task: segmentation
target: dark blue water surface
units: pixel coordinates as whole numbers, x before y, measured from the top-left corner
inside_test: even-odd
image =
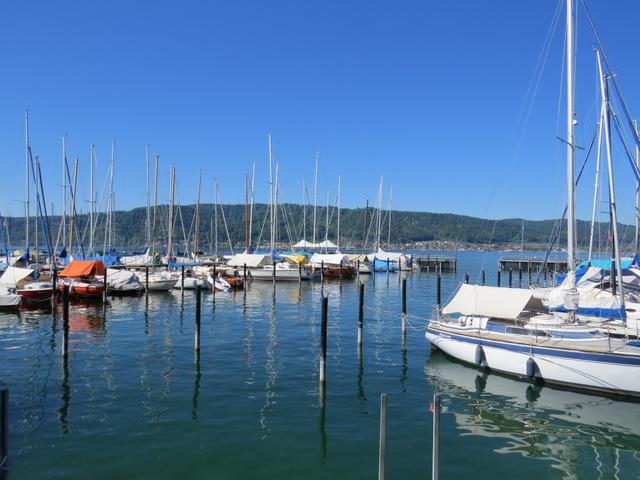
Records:
[[[424,337],[424,325],[435,304],[435,275],[407,274],[409,322],[405,342],[401,332],[401,283],[398,274],[379,274],[366,280],[364,345],[361,357],[357,350],[358,281],[279,284],[253,282],[244,292],[203,294],[200,357],[194,354],[194,292],[158,294],[134,298],[112,298],[106,307],[72,305],[70,317],[70,350],[66,362],[61,353],[61,320],[46,312],[22,311],[18,314],[0,314],[0,379],[10,387],[10,478],[299,479],[371,479],[377,476],[380,393],[388,393],[386,478],[423,479],[431,476],[432,420],[428,405],[436,388],[443,393],[443,413],[441,417],[441,477],[463,479],[638,478],[640,474],[640,405],[572,392],[536,387],[500,376],[483,373],[433,352]],[[472,282],[479,281],[481,268],[487,269],[487,281],[495,284],[498,253],[458,253],[458,274],[443,274],[443,295],[448,298],[468,271]],[[329,323],[326,391],[321,396],[318,377],[321,295],[329,294]]]

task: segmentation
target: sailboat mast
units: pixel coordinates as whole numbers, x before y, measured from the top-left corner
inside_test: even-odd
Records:
[[[319,152],[317,152],[316,155],[315,169],[314,182],[314,195],[313,218],[313,235],[312,242],[315,246],[316,242],[316,234],[317,212],[316,214],[317,208],[317,192],[318,176],[319,156]]]
[[[156,228],[157,215],[158,199],[158,182],[159,160],[159,155],[156,155],[155,158],[154,181],[154,198],[153,219],[153,223],[152,242],[152,246],[151,250],[153,258],[153,262],[155,263],[155,245],[157,233]]]
[[[275,238],[274,225],[274,196],[273,177],[273,173],[272,146],[271,133],[268,136],[268,144],[269,166],[269,183],[270,197],[269,201],[270,215],[270,246],[272,255],[274,251],[274,242]]]
[[[249,246],[248,235],[248,173],[245,169],[244,176],[245,195],[244,216],[244,235],[245,251],[249,252],[248,251]]]
[[[91,143],[90,150],[90,197],[89,201],[90,207],[89,236],[90,234],[89,245],[89,255],[93,255],[94,251],[94,171],[93,173],[95,154],[95,145]]]
[[[150,164],[149,153],[150,147],[148,143],[145,147],[145,153],[146,175],[146,244],[149,249],[151,242],[151,229],[150,206]]]
[[[302,240],[306,243],[306,196],[305,198],[306,190],[306,181],[303,177],[302,184],[302,194],[303,226],[303,236]]]
[[[566,77],[567,103],[567,192],[568,196],[567,207],[567,268],[569,272],[574,272],[575,268],[575,191],[574,168],[574,119],[575,115],[574,98],[574,67],[575,63],[574,52],[574,23],[573,0],[566,0],[566,55],[567,73]]]
[[[325,229],[325,253],[328,253],[328,243],[329,221],[329,203],[330,193],[331,192],[327,191],[326,202],[326,209],[325,214],[326,212]]]
[[[251,192],[250,196],[251,200],[250,202],[249,223],[248,246],[251,247],[252,236],[253,218],[254,202],[255,198],[254,193],[255,195],[255,178],[256,164],[257,163],[253,162],[252,170],[251,185]]]
[[[610,217],[612,236],[612,270],[611,274],[612,294],[616,296],[615,276],[617,270],[620,301],[620,308],[623,318],[625,318],[624,296],[623,287],[619,245],[617,223],[617,210],[615,198],[615,189],[613,173],[612,154],[610,131],[610,117],[608,89],[608,78],[603,74],[599,50],[596,52],[602,100],[605,107],[603,119],[603,123],[607,161],[609,192]]]
[[[173,164],[170,168],[170,200],[168,220],[168,232],[167,251],[167,255],[170,256],[172,255],[173,241],[173,213],[174,205],[175,183],[175,167]]]
[[[383,181],[383,177],[381,177],[379,186],[377,212],[377,222],[376,245],[376,250],[377,252],[380,248],[381,224],[381,215],[382,203]]]
[[[341,193],[341,176],[339,176],[338,179],[338,183],[337,206],[337,235],[336,239],[337,251],[338,253],[340,250],[340,215]]]
[[[214,248],[215,250],[214,255],[217,260],[218,256],[218,195],[217,180],[214,179],[214,222],[215,226],[214,239]]]
[[[635,234],[635,253],[638,254],[640,247],[640,181],[636,180],[636,194],[635,211],[636,215]],[[636,145],[635,151],[636,157],[636,165],[640,170],[640,146]],[[636,132],[636,137],[639,133],[637,121],[634,121],[634,128]]]
[[[66,228],[67,206],[67,184],[66,165],[67,161],[66,148],[66,136],[62,136],[62,159],[63,181],[63,196],[62,225],[62,245],[64,250],[67,246],[66,239]]]
[[[30,171],[30,154],[29,127],[29,116],[28,111],[25,114],[25,248],[28,255],[29,249],[29,237],[30,215],[30,183],[29,179]]]
[[[592,260],[595,229],[600,180],[601,152],[602,154],[602,140],[604,117],[606,107],[603,100],[601,103],[600,115],[598,123],[598,130],[597,151],[595,175],[594,188],[594,194],[592,206],[592,211],[589,241],[588,262]],[[637,237],[637,231],[638,225],[636,216],[636,239]]]
[[[366,246],[365,244],[367,235],[367,217],[369,205],[368,198],[366,201],[366,205],[364,213],[363,235],[362,238],[362,254],[364,254]]]
[[[199,239],[200,233],[199,229],[200,225],[200,198],[201,194],[202,172],[202,167],[200,170],[198,185],[197,198],[195,217],[195,226],[194,249],[194,258],[198,255],[199,247]]]
[[[388,213],[388,223],[387,244],[387,249],[390,249],[391,227],[392,204],[392,200],[393,188],[391,185],[390,190],[389,198]]]

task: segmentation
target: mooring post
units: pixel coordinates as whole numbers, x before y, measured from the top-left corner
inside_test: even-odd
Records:
[[[323,387],[325,383],[325,379],[327,344],[327,338],[328,310],[328,296],[323,296],[322,299],[321,322],[321,344],[320,359],[319,370],[320,368],[319,377],[321,387]]]
[[[149,278],[149,268],[147,265],[145,268],[145,288],[148,296]]]
[[[247,276],[247,265],[248,264],[244,263],[243,268],[243,278],[246,282]],[[215,269],[215,264],[214,267]]]
[[[54,266],[52,272],[52,296],[51,300],[53,311],[54,317],[56,313],[55,308],[56,303],[57,287],[57,270]],[[52,263],[54,262],[52,259]]]
[[[465,273],[464,282],[466,284],[470,283],[469,282],[469,277],[468,273]]]
[[[62,296],[63,306],[63,336],[62,353],[65,357],[68,353],[69,322],[69,285],[64,284],[64,287]]]
[[[215,302],[216,292],[215,283],[217,276],[217,270],[216,265],[214,262],[213,269],[213,276],[212,295],[212,302],[215,308]],[[244,289],[244,284],[243,287]]]
[[[302,262],[298,262],[298,277],[299,283],[301,282],[302,278]]]
[[[358,279],[360,275],[360,260],[358,259],[356,263],[357,263],[357,270],[356,275]]]
[[[405,277],[402,280],[402,333],[403,337],[406,336],[406,332],[407,310],[407,282]]]
[[[107,298],[107,289],[108,291],[107,284],[107,270],[106,266],[104,271],[103,278],[104,287],[103,296],[103,301],[106,302]]]
[[[441,276],[439,273],[437,276],[436,295],[436,303],[438,307],[438,309],[441,305]]]
[[[0,450],[0,477],[1,475],[1,470],[6,469],[8,462],[9,447],[8,442],[9,421],[8,420],[8,394],[9,396],[8,388],[4,383],[0,383],[0,443],[1,441]]]
[[[200,336],[201,314],[201,287],[198,283],[196,286],[196,294],[195,317],[195,349],[198,353],[200,349]]]
[[[512,274],[513,272],[511,267],[509,270],[509,288],[512,288]]]
[[[486,284],[486,280],[485,271],[484,268],[481,272],[481,284],[484,286]]]
[[[387,393],[382,393],[380,397],[380,420],[379,443],[379,457],[378,476],[378,480],[384,480],[385,468],[385,459],[386,437],[386,421],[387,399]]]
[[[359,303],[358,326],[358,331],[357,340],[358,348],[362,350],[363,336],[364,314],[364,283],[360,282],[359,285]]]
[[[439,476],[439,443],[440,421],[440,413],[441,401],[439,393],[434,393],[432,408],[431,409],[433,413],[433,427],[432,450],[432,480],[438,480]]]
[[[519,265],[518,273],[519,279],[519,287],[522,287],[522,266],[520,262]]]
[[[276,277],[276,260],[272,261],[273,272],[272,275],[274,287],[275,287]]]
[[[321,264],[321,281],[324,281],[324,262],[322,259]]]
[[[498,268],[497,273],[497,287],[500,287],[501,285],[501,272],[500,268]]]
[[[386,263],[386,268],[388,274],[390,271],[390,260],[387,256]]]

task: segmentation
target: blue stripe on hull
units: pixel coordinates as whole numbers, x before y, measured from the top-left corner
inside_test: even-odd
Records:
[[[503,342],[468,336],[447,332],[427,327],[427,332],[439,336],[469,343],[528,354],[543,355],[551,357],[568,358],[587,361],[601,362],[622,365],[629,365],[640,366],[640,356],[627,356],[604,353],[589,352],[570,350],[566,350],[555,348],[548,348]]]

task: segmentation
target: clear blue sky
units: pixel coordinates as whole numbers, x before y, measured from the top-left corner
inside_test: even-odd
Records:
[[[113,1],[106,2],[60,1],[3,2],[0,11],[0,154],[3,173],[0,188],[0,207],[4,213],[21,214],[23,191],[23,112],[30,110],[32,148],[43,160],[48,201],[61,208],[60,137],[67,133],[70,157],[80,156],[80,198],[87,200],[89,144],[98,145],[98,189],[102,188],[112,138],[117,142],[115,189],[118,207],[127,208],[145,204],[144,145],[161,156],[160,198],[168,198],[168,164],[176,164],[181,203],[193,202],[198,169],[203,166],[206,180],[203,201],[212,201],[212,177],[219,177],[224,202],[243,201],[243,172],[257,162],[257,199],[268,200],[266,133],[273,133],[275,155],[281,164],[284,199],[300,201],[302,177],[312,180],[315,151],[320,151],[320,197],[323,203],[329,188],[335,197],[338,174],[343,178],[343,206],[362,206],[367,198],[374,203],[380,174],[394,189],[394,208],[410,210],[448,212],[491,217],[555,218],[564,206],[564,150],[555,135],[564,135],[564,110],[558,112],[564,24],[561,17],[527,125],[523,130],[523,101],[558,1],[469,0],[465,1],[231,1]],[[633,112],[638,112],[639,71],[635,37],[640,7],[634,0],[592,1],[592,9]],[[593,130],[596,80],[591,38],[583,21],[578,28],[578,141],[587,144]],[[631,221],[634,184],[622,157],[618,155],[618,188],[623,220]],[[592,175],[588,174],[579,198],[578,216],[589,217]]]

